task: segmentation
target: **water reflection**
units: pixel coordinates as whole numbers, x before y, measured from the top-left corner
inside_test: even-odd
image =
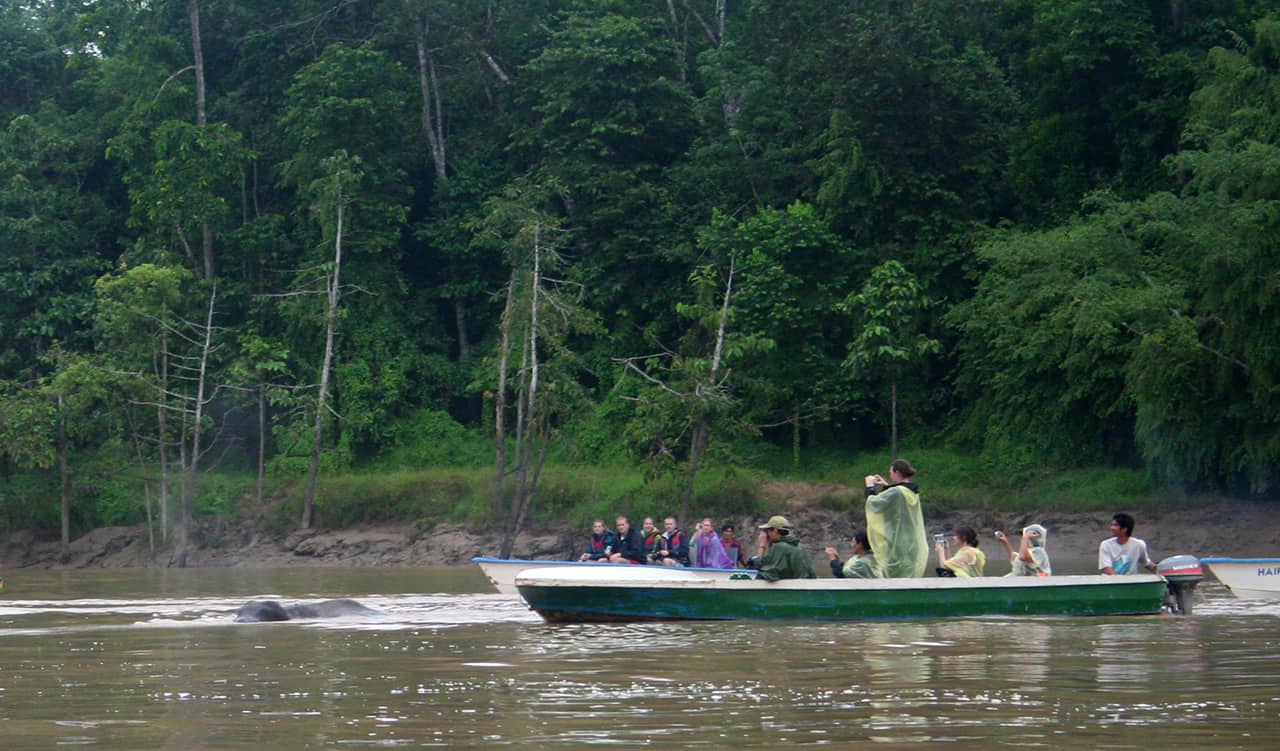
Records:
[[[281,749],[347,746],[554,747],[581,745],[773,748],[780,744],[847,747],[867,743],[903,749],[924,743],[1061,748],[1267,748],[1280,694],[1275,658],[1276,611],[1206,591],[1192,618],[1030,619],[985,618],[876,623],[666,623],[547,626],[517,601],[448,578],[449,572],[388,572],[381,580],[363,573],[284,576],[199,572],[186,587],[176,571],[151,583],[95,575],[37,587],[34,575],[0,604],[0,714],[5,720],[5,751],[68,744],[114,749],[158,748]],[[233,624],[229,619],[243,601],[266,592],[288,600],[353,596],[386,613],[378,618],[283,624]]]

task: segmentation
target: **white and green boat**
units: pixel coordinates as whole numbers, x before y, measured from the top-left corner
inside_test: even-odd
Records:
[[[568,561],[558,561],[515,559],[506,559],[478,556],[472,559],[481,569],[485,576],[500,594],[517,596],[518,592],[515,583],[517,576],[522,572],[531,568],[550,567],[586,568],[598,570],[602,568],[626,571],[635,569],[635,564]],[[690,567],[681,569],[682,572],[693,572],[702,578],[727,579],[736,576],[748,575],[753,576],[756,572],[750,569],[721,569]]]
[[[532,609],[550,623],[703,620],[881,620],[979,616],[1107,616],[1161,613],[1168,589],[1166,579],[1159,575],[947,578],[849,579],[819,579],[766,582],[747,577],[735,579],[710,579],[694,572],[644,567],[608,568],[543,567],[523,569],[515,579],[516,588]]]

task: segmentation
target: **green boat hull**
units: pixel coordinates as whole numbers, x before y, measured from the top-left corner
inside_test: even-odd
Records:
[[[625,582],[516,581],[521,597],[548,622],[609,622],[697,620],[885,620],[977,616],[1102,616],[1160,613],[1166,590],[1165,580],[1155,576],[1104,577],[1081,576],[1055,578],[942,580],[920,579],[880,580],[871,585],[838,580],[817,580],[770,583],[754,581],[637,584]]]

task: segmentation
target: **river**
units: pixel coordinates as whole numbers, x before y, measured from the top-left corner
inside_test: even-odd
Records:
[[[549,626],[515,599],[492,594],[478,570],[467,567],[427,569],[248,569],[9,571],[0,600],[0,746],[7,751],[73,746],[107,749],[528,748],[614,747],[737,749],[812,746],[881,748],[1230,749],[1275,749],[1280,725],[1280,605],[1237,600],[1211,579],[1200,586],[1195,615],[1115,618],[994,618],[862,623],[697,623]],[[265,596],[293,599],[353,597],[386,613],[385,617],[327,622],[236,624],[230,619],[245,600]]]

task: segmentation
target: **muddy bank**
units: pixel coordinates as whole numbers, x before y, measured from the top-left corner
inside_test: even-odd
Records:
[[[407,567],[466,564],[475,555],[498,555],[500,536],[470,532],[454,525],[441,525],[425,532],[408,523],[291,532],[281,536],[267,535],[249,520],[198,538],[217,540],[217,544],[191,548],[185,565],[200,567],[379,566]],[[1156,560],[1180,552],[1197,555],[1280,556],[1280,505],[1264,503],[1214,501],[1187,508],[1152,509],[1136,513],[1136,536],[1146,540]],[[72,541],[69,560],[61,562],[59,544],[23,531],[0,537],[0,569],[32,568],[112,568],[174,566],[172,551],[159,545],[153,550],[142,527],[113,527],[94,530]],[[1110,513],[1046,510],[1034,514],[975,511],[930,513],[926,497],[926,520],[931,532],[942,532],[963,524],[975,527],[989,556],[999,549],[992,532],[1000,529],[1011,535],[1028,523],[1041,523],[1049,529],[1049,549],[1054,556],[1083,559],[1096,554],[1098,542],[1109,535]],[[732,519],[743,533],[771,513],[786,513],[806,547],[818,557],[825,545],[835,545],[845,554],[851,530],[862,526],[860,501],[847,511],[824,510],[818,500],[835,492],[854,494],[849,488],[805,483],[769,483],[761,488],[768,511],[761,519]],[[512,553],[517,558],[568,559],[587,536],[587,530],[539,529],[520,535]]]

